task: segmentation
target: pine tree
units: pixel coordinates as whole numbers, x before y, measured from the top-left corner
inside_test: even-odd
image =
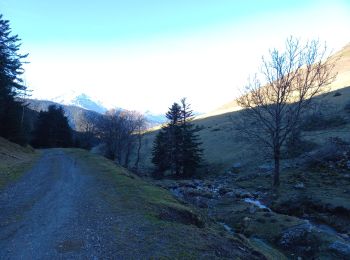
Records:
[[[64,115],[64,111],[62,107],[58,107],[54,105],[50,105],[47,111],[40,111],[33,134],[32,146],[40,148],[63,147],[70,147],[72,144],[72,131],[68,123],[68,118]]]
[[[193,112],[190,108],[190,105],[186,103],[186,99],[184,97],[181,101],[181,115],[182,145],[181,157],[182,159],[181,163],[182,171],[182,176],[187,177],[194,175],[202,160],[202,149],[200,148],[201,144],[200,139],[198,133],[201,129],[199,127],[195,127],[193,123],[191,123],[194,117]]]
[[[167,134],[166,130],[162,129],[158,132],[158,133],[155,139],[152,152],[152,162],[156,167],[154,174],[155,178],[161,178],[164,176],[164,172],[168,169],[170,168],[170,158],[169,147],[167,141]]]
[[[168,146],[169,159],[170,171],[171,175],[175,174],[177,176],[181,176],[181,152],[182,136],[180,124],[181,124],[181,108],[178,103],[174,103],[169,109],[169,110],[166,114],[166,116],[169,121],[168,125],[164,129],[166,133]]]
[[[2,15],[0,15],[0,136],[2,136],[13,141],[20,142],[24,141],[19,139],[23,136],[22,129],[22,112],[23,110],[21,102],[15,100],[15,98],[26,90],[26,87],[22,84],[22,80],[20,77],[24,71],[22,67],[23,62],[22,60],[28,56],[19,54],[20,40],[17,35],[11,35],[11,29],[8,20],[4,20]]]
[[[154,142],[152,162],[156,165],[156,172],[158,177],[163,175],[165,171],[169,170],[171,175],[174,175],[178,177],[187,177],[192,176],[200,165],[202,158],[202,151],[200,147],[199,137],[197,133],[200,129],[194,126],[191,122],[193,118],[193,112],[190,108],[190,105],[186,104],[186,99],[181,99],[181,106],[175,102],[169,109],[166,115],[169,121],[167,125],[162,128],[157,135]]]

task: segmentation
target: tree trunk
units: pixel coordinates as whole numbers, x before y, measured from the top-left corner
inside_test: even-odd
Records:
[[[280,150],[279,148],[275,148],[274,151],[274,175],[273,184],[276,188],[277,187],[280,185]]]
[[[139,164],[140,158],[140,153],[142,145],[142,134],[140,133],[138,133],[138,143],[137,156],[135,164],[135,172],[138,173]]]
[[[131,148],[131,140],[129,140],[127,146],[127,147],[124,163],[124,167],[127,168],[128,168],[129,164],[129,160]]]

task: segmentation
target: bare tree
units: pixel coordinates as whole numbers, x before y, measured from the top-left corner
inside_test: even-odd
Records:
[[[274,186],[279,186],[280,182],[280,167],[281,149],[289,135],[299,126],[302,115],[310,108],[315,96],[328,91],[327,86],[335,80],[337,74],[333,72],[336,60],[329,55],[326,46],[322,46],[319,42],[314,40],[303,45],[297,39],[290,37],[286,42],[286,49],[282,53],[275,49],[271,51],[268,59],[263,58],[260,73],[250,80],[246,87],[243,95],[237,100],[239,105],[244,109],[242,112],[243,116],[244,126],[242,130],[251,138],[259,141],[269,148],[272,153],[274,161],[274,175],[273,182]]]
[[[136,160],[139,162],[142,137],[142,131],[145,127],[145,120],[144,116],[140,113],[136,111],[125,111],[123,114],[124,122],[123,129],[124,127],[125,145],[125,149],[124,154],[125,152],[124,161],[124,166],[129,168],[130,156],[133,148],[134,148],[137,142],[138,147],[137,150],[137,156]]]
[[[99,135],[103,142],[105,146],[105,151],[106,157],[116,161],[125,167],[129,167],[130,157],[132,150],[138,142],[139,147],[138,150],[140,150],[141,141],[136,142],[140,138],[139,136],[144,128],[145,126],[145,121],[143,115],[137,112],[133,111],[121,110],[116,110],[114,109],[107,112],[99,124]],[[139,157],[139,151],[138,153],[138,159]]]
[[[137,174],[139,170],[139,164],[141,156],[142,140],[143,137],[146,130],[146,119],[143,114],[138,114],[136,118],[136,130],[134,134],[136,135],[137,139],[137,145],[136,158],[134,166],[134,170]]]

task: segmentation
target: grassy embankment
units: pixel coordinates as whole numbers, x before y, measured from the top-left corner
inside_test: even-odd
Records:
[[[123,240],[127,249],[137,246],[136,251],[142,252],[143,257],[149,256],[155,258],[170,257],[176,259],[216,258],[259,259],[264,258],[247,239],[241,236],[236,236],[228,234],[223,227],[212,222],[190,206],[182,203],[175,199],[167,190],[151,185],[125,169],[102,157],[77,149],[65,150],[79,160],[84,162],[88,174],[93,174],[95,185],[102,187],[100,194],[109,205],[115,215],[125,219],[121,224],[115,226],[116,237]]]
[[[23,147],[13,143],[5,139],[0,137],[0,189],[2,189],[11,182],[15,181],[20,178],[25,171],[30,169],[33,164],[38,158],[40,154],[38,151],[36,151],[30,147]]]

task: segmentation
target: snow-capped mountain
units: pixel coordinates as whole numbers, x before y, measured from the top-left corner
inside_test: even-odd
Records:
[[[152,128],[154,126],[160,125],[166,122],[167,119],[166,118],[164,114],[155,114],[149,111],[145,111],[144,114],[144,115]]]
[[[94,111],[102,114],[106,112],[107,108],[99,101],[95,100],[86,94],[84,93],[78,93],[74,91],[71,91],[71,92],[58,96],[54,98],[50,99],[51,101],[65,105],[71,105],[80,107],[85,109]]]
[[[80,93],[75,91],[71,91],[62,95],[51,98],[48,100],[60,104],[67,106],[74,106],[82,108],[88,110],[103,114],[108,110],[106,106],[104,106],[102,102],[95,99],[84,93]],[[152,113],[150,111],[146,111],[142,113],[144,114],[148,122],[149,128],[164,123],[166,119],[165,115],[158,114]],[[116,108],[119,109],[124,109],[120,108]]]

